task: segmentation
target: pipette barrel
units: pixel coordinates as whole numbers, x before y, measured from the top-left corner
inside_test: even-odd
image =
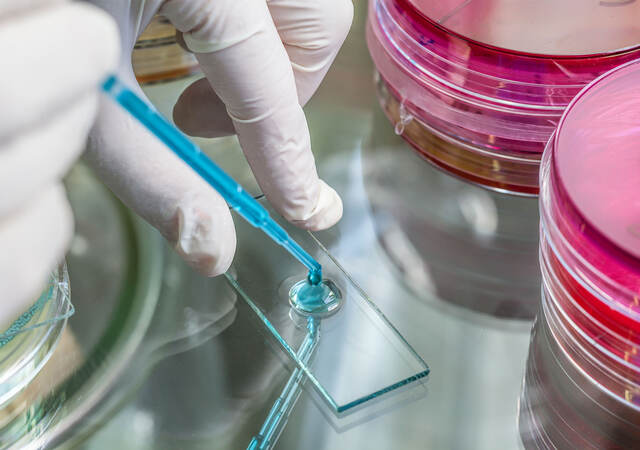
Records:
[[[127,87],[114,76],[110,76],[102,85],[103,91],[125,109],[197,173],[222,196],[231,207],[255,227],[262,229],[271,239],[281,245],[309,269],[309,281],[316,285],[321,279],[321,267],[319,263],[292,239],[280,225],[271,218],[267,210],[263,207],[236,182],[206,155],[203,151],[167,120],[154,108]]]

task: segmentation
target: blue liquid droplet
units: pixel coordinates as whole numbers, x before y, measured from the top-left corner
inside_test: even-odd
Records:
[[[321,269],[317,269],[319,270],[310,270],[307,277],[307,280],[309,284],[315,286],[320,284],[322,280],[322,273]]]
[[[312,310],[322,308],[325,304],[325,300],[330,296],[331,292],[328,286],[322,283],[314,285],[313,284],[305,283],[299,290],[297,293],[297,301],[307,309]]]
[[[311,284],[308,278],[298,282],[290,289],[289,296],[290,303],[296,311],[304,315],[316,315],[325,316],[337,311],[341,303],[341,294],[339,290],[331,280],[324,280],[317,284]]]

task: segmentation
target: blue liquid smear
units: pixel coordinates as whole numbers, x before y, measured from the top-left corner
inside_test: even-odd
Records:
[[[306,283],[301,286],[297,293],[297,301],[303,306],[305,310],[312,311],[322,309],[325,305],[325,301],[329,296],[331,292],[328,286],[325,283],[315,284]]]
[[[291,306],[299,313],[306,315],[314,315],[325,316],[338,310],[341,303],[341,297],[340,292],[336,285],[330,280],[326,279],[317,284],[312,284],[308,279],[297,282],[290,290],[289,297]]]

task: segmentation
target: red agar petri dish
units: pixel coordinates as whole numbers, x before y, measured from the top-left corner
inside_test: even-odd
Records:
[[[379,74],[378,95],[383,108],[398,132],[427,160],[452,174],[494,190],[523,195],[537,195],[539,166],[542,153],[564,110],[574,96],[587,84],[610,69],[640,57],[640,3],[633,1],[555,0],[455,0],[372,0],[369,4],[367,40],[371,55]]]
[[[563,447],[563,439],[572,434],[590,433],[589,444],[601,448],[626,448],[640,441],[640,235],[640,202],[637,198],[640,188],[640,61],[632,61],[612,70],[596,80],[579,93],[567,108],[544,154],[541,170],[540,193],[541,230],[540,249],[543,301],[530,350],[524,396],[538,395],[539,399],[523,398],[524,411],[531,416],[527,421],[550,428],[529,433],[527,443],[550,440],[555,447]],[[573,414],[558,414],[564,404]],[[543,344],[539,335],[546,336]]]

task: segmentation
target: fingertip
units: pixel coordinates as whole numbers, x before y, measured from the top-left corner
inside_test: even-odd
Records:
[[[193,260],[193,268],[206,277],[215,277],[223,274],[229,270],[234,259],[237,243],[235,230],[232,226],[230,232],[226,234],[224,242],[213,252],[204,253],[199,257]]]
[[[176,216],[178,229],[175,247],[178,254],[193,268],[203,275],[210,277],[216,276],[226,272],[232,263],[236,247],[236,236],[232,218],[226,205],[222,199],[217,196],[212,198],[208,195],[198,195],[190,198],[185,198],[177,208]]]
[[[342,201],[337,192],[322,180],[319,180],[320,186],[320,191],[316,205],[309,216],[302,220],[293,220],[290,222],[299,227],[311,231],[320,231],[331,227],[337,223],[341,218],[343,213],[343,206]]]

